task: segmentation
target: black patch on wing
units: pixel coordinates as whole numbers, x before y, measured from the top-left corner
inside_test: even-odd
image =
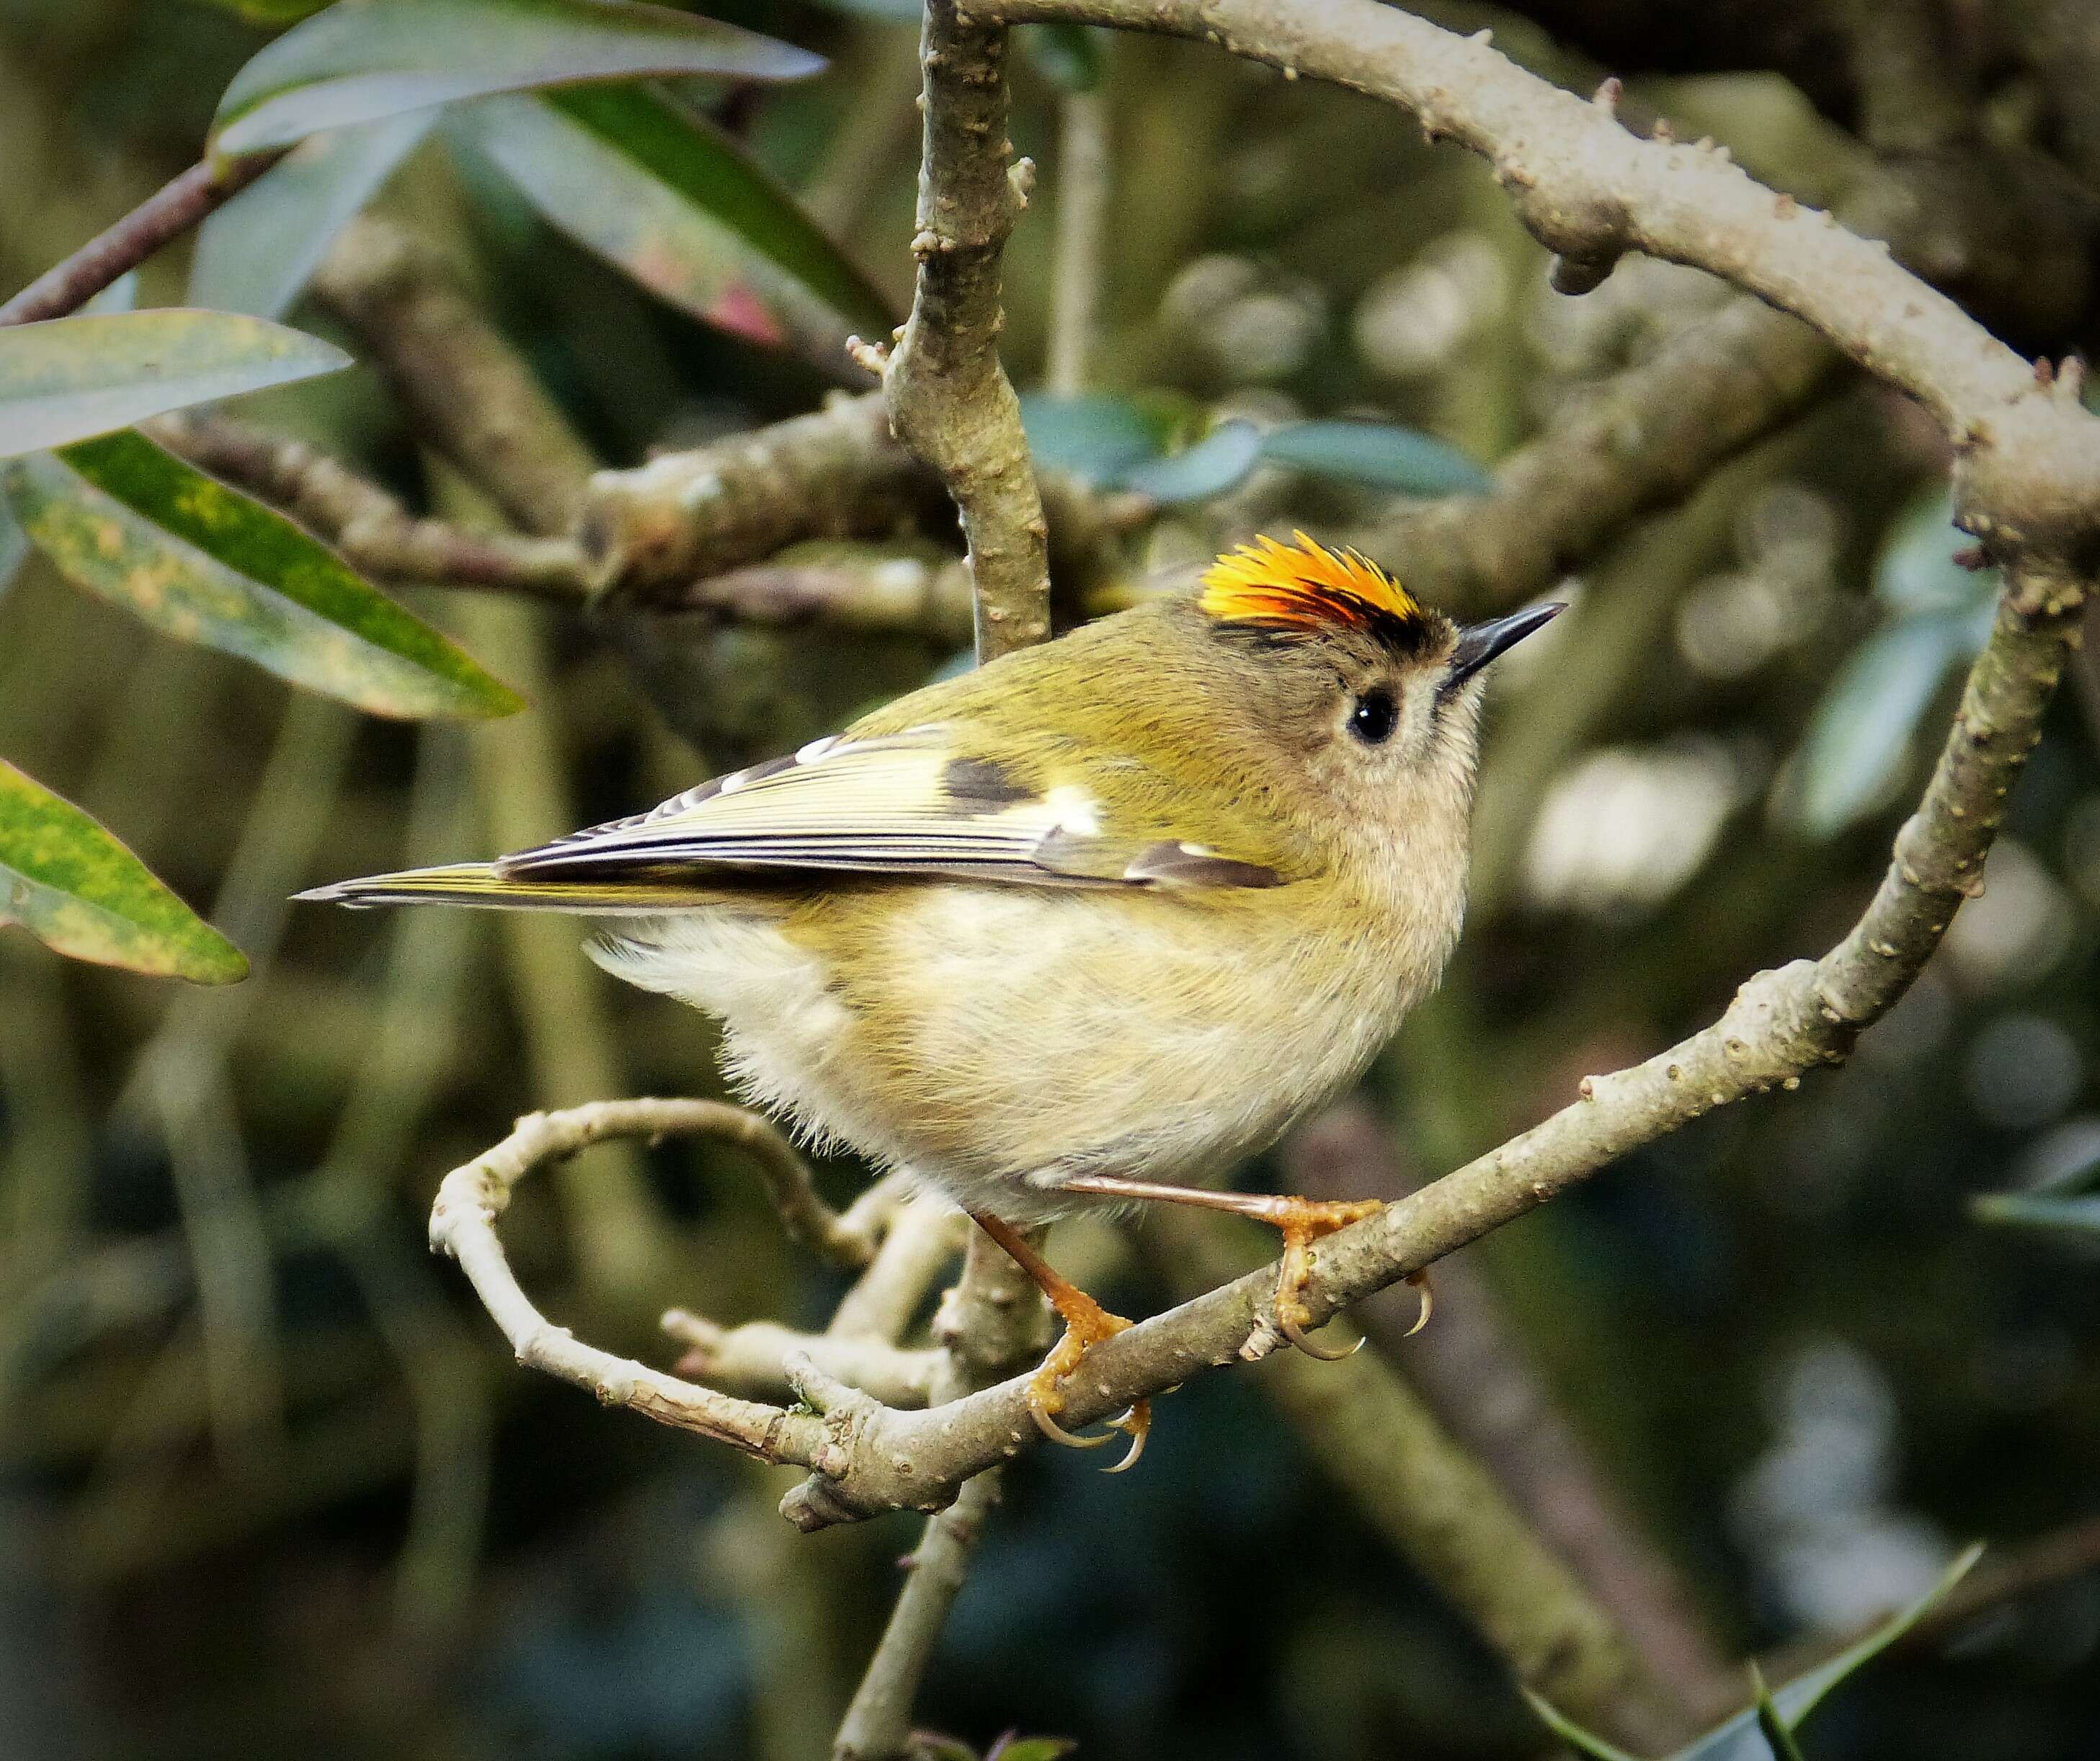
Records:
[[[1033,799],[1035,790],[1017,781],[1007,769],[995,761],[979,758],[960,757],[950,761],[942,772],[942,790],[947,798],[975,812],[995,810]]]
[[[1145,847],[1126,865],[1123,878],[1132,882],[1246,888],[1265,888],[1283,884],[1283,877],[1269,867],[1220,856],[1168,840]]]

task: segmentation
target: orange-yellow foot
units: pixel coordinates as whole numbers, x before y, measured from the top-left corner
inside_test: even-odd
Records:
[[[1324,1201],[1292,1196],[1269,1197],[1255,1214],[1278,1229],[1285,1243],[1273,1305],[1278,1329],[1299,1350],[1322,1361],[1335,1361],[1352,1354],[1363,1343],[1361,1337],[1346,1349],[1330,1349],[1313,1344],[1304,1333],[1312,1315],[1302,1294],[1317,1261],[1312,1244],[1325,1236],[1383,1210],[1383,1200]],[[1422,1319],[1427,1319],[1426,1300]]]
[[[1031,1415],[1043,1434],[1052,1441],[1072,1447],[1092,1448],[1110,1442],[1110,1432],[1122,1431],[1132,1439],[1128,1451],[1108,1473],[1122,1473],[1134,1465],[1143,1452],[1150,1425],[1150,1402],[1142,1400],[1108,1424],[1109,1430],[1092,1436],[1079,1436],[1065,1429],[1055,1418],[1066,1402],[1061,1384],[1078,1370],[1089,1349],[1128,1327],[1131,1322],[1107,1310],[1075,1287],[1061,1279],[1059,1289],[1047,1292],[1065,1324],[1065,1332],[1027,1385],[1026,1394]]]
[[[1031,1416],[1046,1438],[1070,1446],[1091,1449],[1110,1441],[1109,1432],[1123,1431],[1132,1439],[1129,1451],[1108,1473],[1119,1473],[1134,1466],[1144,1451],[1150,1422],[1150,1402],[1142,1399],[1108,1424],[1108,1433],[1083,1437],[1065,1430],[1055,1419],[1066,1401],[1061,1384],[1079,1368],[1088,1350],[1131,1326],[1128,1319],[1112,1314],[1052,1268],[1021,1232],[999,1217],[973,1212],[974,1221],[1027,1273],[1065,1322],[1065,1332],[1026,1385],[1026,1397]]]

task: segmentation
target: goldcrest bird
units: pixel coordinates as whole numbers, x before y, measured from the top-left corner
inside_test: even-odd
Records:
[[[1030,1385],[1030,1406],[1047,1433],[1074,1442],[1056,1424],[1063,1381],[1090,1345],[1127,1325],[1057,1275],[1021,1232],[1086,1206],[1168,1200],[1239,1211],[1277,1226],[1287,1248],[1276,1299],[1278,1327],[1302,1346],[1312,1241],[1379,1207],[1210,1191],[1179,1183],[1218,1177],[1352,1081],[1440,975],[1461,927],[1483,668],[1562,608],[1550,605],[1461,629],[1356,552],[1329,550],[1299,532],[1289,545],[1263,537],[1216,561],[1198,583],[893,701],[836,736],[690,790],[646,812],[495,861],[355,879],[299,896],[355,905],[421,903],[555,909],[621,920],[592,956],[612,973],[721,1017],[733,1085],[820,1142],[849,1147],[879,1169],[902,1169],[960,1204],[1026,1267],[1065,1319],[1066,1332]],[[1149,1416],[1140,1407],[1118,1420],[1137,1454]]]

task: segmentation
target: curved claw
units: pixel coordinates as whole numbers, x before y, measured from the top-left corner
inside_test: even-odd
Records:
[[[1409,1275],[1405,1281],[1418,1292],[1419,1301],[1418,1318],[1402,1337],[1410,1338],[1420,1332],[1428,1323],[1432,1314],[1434,1304],[1433,1292],[1426,1272],[1419,1272]]]
[[[1131,1446],[1123,1457],[1114,1464],[1103,1470],[1106,1473],[1119,1473],[1128,1470],[1136,1465],[1145,1451],[1150,1429],[1149,1401],[1140,1401],[1109,1424],[1110,1429],[1123,1431],[1132,1437]]]
[[[1304,1332],[1294,1315],[1279,1310],[1277,1319],[1279,1329],[1294,1347],[1308,1356],[1322,1362],[1338,1362],[1353,1356],[1365,1343],[1365,1336],[1360,1335],[1348,1346],[1332,1349],[1317,1345]]]
[[[1046,1438],[1061,1446],[1079,1449],[1092,1449],[1101,1446],[1111,1441],[1113,1431],[1105,1431],[1096,1435],[1081,1435],[1067,1431],[1052,1419],[1047,1410],[1032,1398],[1029,1402],[1029,1411],[1037,1426]]]

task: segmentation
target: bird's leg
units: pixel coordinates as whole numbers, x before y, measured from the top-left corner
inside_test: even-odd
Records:
[[[1106,1311],[1098,1302],[1057,1273],[1017,1230],[995,1215],[973,1212],[973,1220],[1022,1268],[1051,1303],[1065,1323],[1065,1332],[1028,1385],[1027,1397],[1031,1416],[1047,1437],[1074,1447],[1095,1447],[1110,1440],[1106,1434],[1082,1437],[1064,1429],[1054,1419],[1065,1402],[1061,1383],[1077,1368],[1088,1349],[1128,1327],[1129,1320]],[[1110,1423],[1110,1429],[1124,1431],[1132,1440],[1129,1451],[1108,1472],[1122,1472],[1135,1464],[1145,1446],[1150,1420],[1149,1401],[1140,1401]]]
[[[1083,1174],[1060,1180],[1058,1188],[1113,1199],[1175,1203],[1225,1211],[1255,1218],[1279,1229],[1284,1244],[1274,1304],[1277,1327],[1297,1349],[1315,1358],[1332,1361],[1352,1354],[1363,1342],[1332,1352],[1312,1343],[1304,1332],[1311,1315],[1302,1295],[1316,1261],[1312,1244],[1321,1238],[1383,1209],[1383,1201],[1375,1200],[1327,1201],[1289,1195],[1252,1195]],[[1411,1332],[1418,1331],[1429,1318],[1432,1301],[1425,1274],[1417,1272],[1407,1279],[1421,1294],[1421,1310]]]

